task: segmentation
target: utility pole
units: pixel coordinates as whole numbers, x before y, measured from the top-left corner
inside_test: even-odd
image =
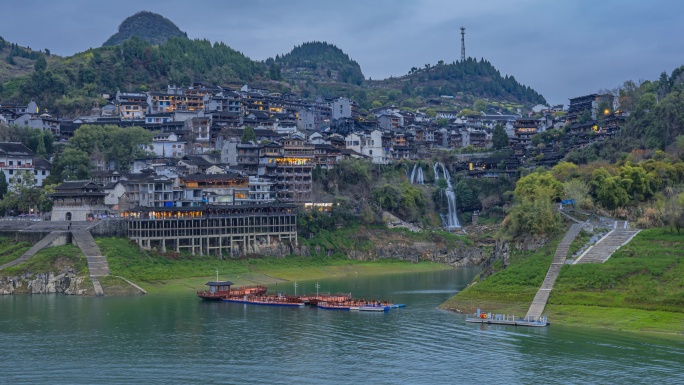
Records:
[[[462,26],[460,29],[461,31],[461,61],[462,63],[465,62],[465,27]]]

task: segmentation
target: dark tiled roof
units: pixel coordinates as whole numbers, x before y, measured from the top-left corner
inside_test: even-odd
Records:
[[[0,154],[4,155],[21,156],[31,156],[31,157],[35,155],[35,153],[21,143],[9,142],[0,142]]]
[[[196,173],[198,174],[193,174],[185,176],[180,178],[186,181],[227,181],[235,179],[242,179],[247,180],[247,177],[243,177],[236,173],[218,174],[204,174]]]
[[[51,168],[51,164],[49,161],[42,158],[34,158],[33,163],[35,169],[42,170],[50,170]]]

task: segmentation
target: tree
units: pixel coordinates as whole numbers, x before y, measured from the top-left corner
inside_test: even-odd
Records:
[[[507,134],[505,130],[501,124],[497,124],[493,132],[492,140],[493,148],[496,150],[506,148],[508,147],[509,139]]]
[[[429,108],[431,109],[427,109],[425,113],[429,118],[435,118],[437,116],[437,112],[433,109]]]
[[[563,185],[553,177],[550,171],[537,171],[523,177],[517,182],[514,193],[516,200],[520,201],[529,200],[535,200],[541,197],[545,197],[553,201],[561,198],[563,194]]]
[[[440,118],[435,121],[435,122],[438,127],[443,128],[441,127],[446,127],[449,123],[448,119],[444,118]]]
[[[74,131],[74,135],[69,140],[69,144],[71,148],[78,150],[87,154],[90,154],[95,146],[98,146],[100,149],[105,148],[105,144],[108,132],[119,129],[119,127],[112,125],[98,126],[100,125],[83,125]]]
[[[41,133],[36,149],[36,156],[42,158],[47,159],[48,157],[47,149],[46,148],[44,139],[43,141],[43,136]]]
[[[6,176],[3,170],[0,170],[0,200],[4,197],[8,190],[8,184],[6,178]]]
[[[609,210],[614,210],[625,205],[629,202],[630,198],[624,186],[625,184],[619,176],[611,176],[609,172],[604,168],[598,168],[592,174],[592,180],[590,184],[593,195],[597,203]]]
[[[566,198],[574,201],[576,205],[583,207],[591,207],[590,188],[586,183],[580,179],[571,179],[564,183],[563,185],[565,196]]]
[[[113,162],[119,170],[127,170],[134,159],[140,158],[144,158],[148,156],[153,134],[149,131],[141,127],[132,126],[134,127],[120,128],[107,133],[104,152],[105,158],[108,162]]]
[[[676,229],[678,234],[680,234],[680,229],[684,227],[684,193],[680,193],[678,194],[674,194],[670,197],[666,203],[664,210],[664,217],[666,223],[670,226],[671,230]]]
[[[50,177],[50,182],[54,183],[58,183],[65,180],[81,180],[88,179],[90,176],[91,161],[87,153],[75,148],[69,147],[54,160]]]
[[[241,138],[241,142],[243,143],[252,142],[256,143],[256,135],[253,127],[247,125],[244,129],[243,134]]]
[[[41,53],[36,60],[35,64],[34,65],[34,70],[37,72],[44,72],[47,66],[47,64],[45,58]]]
[[[555,165],[552,169],[553,176],[558,180],[562,182],[566,182],[575,177],[579,175],[579,166],[578,166],[571,162],[562,161]]]
[[[474,103],[473,106],[473,110],[482,112],[483,111],[487,108],[487,102],[481,99],[477,99]]]

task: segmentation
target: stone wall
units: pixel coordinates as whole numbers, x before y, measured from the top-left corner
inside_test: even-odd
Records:
[[[127,222],[123,219],[105,219],[103,220],[96,220],[97,223],[90,229],[90,233],[95,237],[127,237]]]
[[[408,244],[399,243],[378,245],[370,250],[366,251],[351,250],[344,253],[350,258],[358,260],[367,261],[390,259],[413,262],[428,261],[447,264],[456,267],[482,264],[489,256],[476,247],[466,247],[451,249],[441,244],[430,242],[417,242]],[[263,240],[258,239],[254,247],[249,249],[246,253],[237,252],[230,256],[223,256],[237,258],[246,256],[283,258],[289,255],[306,256],[323,254],[329,256],[338,251],[317,246],[311,249],[304,245],[296,246],[281,242],[271,241],[270,245]]]
[[[350,251],[347,255],[351,258],[359,260],[369,260],[392,259],[414,262],[427,261],[448,264],[455,267],[474,265],[480,265],[488,256],[477,247],[465,247],[452,249],[440,244],[429,242],[416,242],[409,244],[393,244],[379,245],[368,251]]]

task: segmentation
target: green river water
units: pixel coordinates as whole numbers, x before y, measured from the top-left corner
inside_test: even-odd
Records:
[[[684,343],[680,340],[647,335],[554,325],[541,329],[465,324],[463,315],[438,310],[437,306],[463,288],[478,271],[467,268],[447,271],[325,280],[320,282],[323,291],[351,291],[355,297],[388,299],[408,306],[385,313],[367,313],[323,310],[312,308],[286,308],[200,301],[191,290],[182,295],[152,295],[136,297],[81,298],[58,295],[21,295],[0,297],[0,384],[409,384],[684,384]],[[299,282],[298,293],[315,291],[315,282]],[[269,289],[293,292],[292,284],[280,284]]]

